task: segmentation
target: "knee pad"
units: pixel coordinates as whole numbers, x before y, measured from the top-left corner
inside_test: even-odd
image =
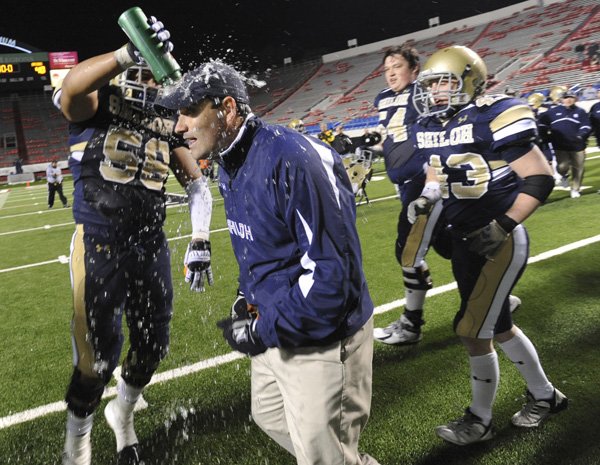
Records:
[[[161,360],[165,358],[169,350],[169,346],[162,346],[161,348],[147,351],[138,351],[130,350],[123,364],[122,373],[122,377],[126,383],[138,388],[142,388],[148,384],[159,365]]]
[[[405,288],[415,290],[430,290],[433,286],[429,271],[428,266],[424,263],[418,267],[402,267],[403,279]]]
[[[68,407],[73,413],[79,417],[86,417],[94,412],[100,403],[103,392],[108,380],[101,378],[90,378],[85,376],[75,367],[65,398]]]

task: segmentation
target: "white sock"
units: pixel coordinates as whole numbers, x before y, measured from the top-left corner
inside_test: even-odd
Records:
[[[554,388],[547,378],[541,365],[536,349],[528,337],[517,327],[515,336],[506,342],[499,344],[501,348],[508,357],[515,365],[525,379],[529,391],[536,400],[547,399],[551,398],[554,392]]]
[[[405,308],[410,311],[419,310],[423,309],[426,296],[427,290],[421,290],[405,289],[405,298],[406,302],[405,304]]]
[[[485,355],[469,357],[471,373],[472,401],[470,407],[471,412],[481,418],[484,424],[489,425],[492,418],[492,408],[495,398],[499,381],[499,367],[497,353],[494,351]]]
[[[117,452],[119,452],[125,447],[138,443],[138,440],[133,425],[133,411],[136,403],[142,394],[143,388],[138,388],[127,384],[123,379],[119,379],[117,386],[117,396],[114,400],[113,411],[117,423],[113,429],[116,438]]]
[[[129,385],[121,378],[120,378],[118,382],[117,387],[118,394],[117,398],[121,398],[122,401],[128,404],[136,405],[135,404],[142,394],[144,388],[139,388]]]
[[[93,424],[93,414],[86,417],[78,417],[72,412],[68,410],[67,414],[66,433],[64,449],[64,455],[67,463],[91,464],[91,431]]]

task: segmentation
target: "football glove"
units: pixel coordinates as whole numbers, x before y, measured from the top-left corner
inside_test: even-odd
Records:
[[[189,243],[184,257],[185,275],[185,281],[190,283],[190,290],[198,292],[205,292],[204,282],[205,278],[209,285],[213,285],[214,281],[211,266],[211,250],[210,241],[206,240],[194,240]]]
[[[414,200],[408,205],[407,214],[408,221],[413,224],[417,221],[417,216],[429,214],[432,210],[433,204],[427,197],[421,196]]]
[[[217,326],[223,331],[223,336],[232,349],[250,356],[255,356],[265,352],[267,348],[260,338],[256,330],[257,319],[256,314],[248,314],[247,318],[229,318],[218,321]]]
[[[236,298],[231,307],[230,316],[232,319],[247,318],[249,315],[248,303],[243,292],[238,289]]]
[[[115,57],[123,70],[124,70],[134,65],[145,65],[146,63],[140,51],[135,46],[133,43],[129,42],[124,46],[115,52]],[[153,16],[148,19],[148,23],[151,29],[155,32],[157,37],[161,43],[161,48],[165,54],[169,53],[174,49],[174,45],[170,40],[170,32],[164,28],[164,24]]]
[[[508,237],[510,232],[519,224],[504,214],[503,217],[493,220],[487,225],[470,233],[467,237],[472,240],[468,250],[486,258],[493,257],[498,251]]]

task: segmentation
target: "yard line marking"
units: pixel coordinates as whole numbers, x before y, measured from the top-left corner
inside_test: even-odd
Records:
[[[155,374],[148,385],[160,383],[212,368],[244,358],[245,355],[235,352],[231,353],[198,362],[194,364]],[[58,413],[66,410],[66,403],[63,401],[59,401],[0,418],[0,430],[6,428],[29,421],[54,413]],[[116,396],[117,392],[117,387],[111,387],[106,389],[102,397],[104,399]]]
[[[203,370],[216,367],[245,357],[245,355],[235,352],[231,352],[227,354],[200,361],[196,363],[158,373],[153,376],[149,385],[165,382],[196,373]],[[0,430],[53,413],[57,413],[66,410],[66,405],[64,401],[60,401],[37,407],[0,418]],[[539,262],[600,241],[600,234],[540,254],[528,260],[528,264]],[[403,306],[406,299],[401,299],[375,307],[374,314],[380,314]],[[432,289],[427,292],[427,297],[444,293],[458,288],[455,281]],[[102,397],[107,398],[116,396],[116,387],[111,387],[106,389]]]
[[[65,264],[69,263],[70,258],[62,255],[55,259],[31,264],[23,265],[18,266],[4,269],[0,269],[0,273],[3,273],[21,270],[23,269],[52,264],[58,263]],[[176,241],[191,238],[192,234],[185,235],[177,236],[175,237],[167,238],[167,242]],[[228,228],[222,228],[209,231],[212,233],[216,233],[221,232],[228,231]],[[61,258],[62,257],[66,257],[66,260]]]
[[[29,232],[39,230],[47,230],[49,229],[62,227],[76,224],[73,222],[69,222],[67,223],[63,223],[51,225],[46,225],[39,227],[25,229],[5,232],[0,233],[0,236],[15,234]]]

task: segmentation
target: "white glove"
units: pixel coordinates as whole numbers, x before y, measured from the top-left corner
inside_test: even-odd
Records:
[[[187,248],[184,260],[185,272],[185,281],[189,283],[191,291],[201,292],[205,292],[204,282],[205,276],[209,285],[213,285],[214,281],[211,266],[211,250],[210,241],[206,240],[192,240]]]

